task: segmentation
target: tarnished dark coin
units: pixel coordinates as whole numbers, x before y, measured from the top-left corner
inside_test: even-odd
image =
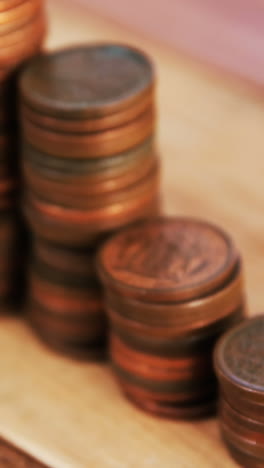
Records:
[[[118,154],[112,157],[91,159],[63,158],[51,156],[34,148],[25,142],[23,148],[23,158],[25,162],[29,162],[36,173],[53,180],[60,180],[68,184],[69,180],[75,177],[88,177],[103,180],[111,178],[123,173],[126,170],[132,170],[147,156],[155,154],[154,142],[153,139],[148,139],[142,144],[126,152]],[[0,149],[1,147],[1,136],[0,138]]]
[[[264,316],[260,316],[245,321],[240,325],[224,335],[218,344],[215,353],[215,368],[220,380],[221,385],[226,394],[232,394],[235,402],[236,395],[241,399],[249,400],[257,404],[264,404]]]
[[[124,295],[151,301],[179,301],[196,298],[205,295],[222,286],[225,281],[229,279],[238,262],[238,255],[230,238],[222,231],[213,225],[191,218],[160,218],[152,221],[145,222],[127,229],[115,236],[105,244],[98,257],[98,267],[101,278],[106,285]]]
[[[151,88],[150,92],[143,96],[141,100],[128,108],[110,115],[93,119],[83,120],[78,119],[73,120],[67,119],[58,119],[54,117],[51,117],[35,111],[26,105],[22,105],[22,110],[21,110],[23,117],[39,126],[56,132],[75,133],[80,134],[85,133],[102,131],[107,130],[127,124],[138,118],[150,108],[153,107],[154,97],[153,89]]]
[[[124,391],[125,396],[138,408],[154,416],[171,419],[178,419],[191,420],[204,418],[214,414],[216,409],[215,397],[212,395],[208,398],[200,399],[194,402],[180,405],[176,403],[176,404],[157,401],[143,398],[133,394],[134,392]],[[253,468],[259,468],[258,466]]]
[[[72,48],[62,51],[34,60],[21,76],[20,87],[23,100],[34,109],[51,116],[73,119],[83,119],[99,117],[120,111],[140,100],[145,93],[149,92],[154,83],[154,75],[153,68],[148,58],[138,50],[129,47],[116,44],[97,44],[89,46]]]
[[[58,157],[81,158],[87,159],[92,158],[113,156],[122,152],[128,151],[132,148],[136,147],[152,136],[154,132],[155,124],[155,118],[152,110],[142,115],[136,120],[124,126],[101,132],[90,133],[78,135],[79,134],[56,133],[42,128],[35,125],[31,122],[24,119],[22,125],[25,138],[32,146],[51,155]]]

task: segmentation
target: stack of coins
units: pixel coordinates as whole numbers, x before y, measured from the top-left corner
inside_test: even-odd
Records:
[[[104,356],[104,347],[106,336],[106,322],[101,299],[101,289],[95,276],[94,261],[94,251],[93,247],[68,249],[37,239],[33,245],[34,257],[31,265],[30,280],[30,295],[28,309],[28,316],[34,328],[40,337],[48,344],[59,351],[77,358],[100,358]]]
[[[26,60],[39,52],[45,33],[45,21],[43,7],[43,0],[0,0],[0,7],[0,235],[1,239],[0,262],[1,268],[0,291],[0,298],[4,299],[15,294],[16,284],[15,279],[19,270],[22,266],[22,256],[20,251],[22,236],[23,234],[18,212],[19,169],[18,156],[18,123],[16,103],[16,80],[17,71]]]
[[[89,250],[86,262],[90,264],[98,242],[112,231],[140,219],[155,216],[159,209],[159,165],[154,143],[155,118],[154,105],[154,92],[155,82],[153,68],[148,58],[139,51],[126,46],[104,44],[70,49],[37,58],[23,72],[20,83],[23,133],[24,137],[23,162],[24,183],[26,188],[24,212],[35,237],[34,257],[38,256],[38,243],[41,239],[51,244],[50,249],[64,249],[65,260],[71,256],[73,262],[82,267],[83,259],[78,250]],[[87,349],[94,340],[93,327],[96,331],[97,342],[99,338],[93,314],[90,313],[90,301],[84,296],[86,303]],[[93,299],[100,300],[95,269],[92,276],[81,273],[81,284],[93,289]],[[56,329],[51,322],[41,325],[43,333],[56,335]],[[63,265],[60,276],[65,272],[65,286],[74,279],[75,273],[64,271]],[[54,274],[50,271],[49,267],[49,291],[53,291]],[[44,268],[36,270],[35,265],[31,270],[34,279]],[[31,314],[31,321],[36,323],[37,315],[34,308]],[[88,317],[93,315],[93,325],[88,327]],[[54,314],[54,310],[46,304],[45,311]],[[42,263],[44,259],[34,258],[33,263]],[[100,306],[98,317],[103,317]],[[85,341],[83,328],[82,347]]]
[[[98,255],[98,269],[105,288],[105,300],[111,327],[110,352],[115,374],[125,395],[139,407],[160,416],[192,418],[204,415],[214,409],[216,393],[216,381],[212,364],[212,349],[217,338],[227,329],[242,319],[245,311],[245,305],[240,258],[230,238],[216,227],[198,220],[186,218],[156,218],[158,219],[139,223],[117,234],[105,243]]]
[[[222,337],[215,350],[215,368],[218,376],[221,389],[220,414],[220,421],[222,436],[235,460],[243,466],[253,468],[260,468],[264,466],[264,362],[264,315],[245,321]]]

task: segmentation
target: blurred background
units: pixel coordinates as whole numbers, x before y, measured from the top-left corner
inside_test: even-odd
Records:
[[[153,38],[158,39],[173,47],[188,53],[199,59],[228,72],[240,76],[260,85],[264,84],[264,2],[260,0],[135,0],[131,2],[120,0],[71,0],[85,4],[96,11]]]

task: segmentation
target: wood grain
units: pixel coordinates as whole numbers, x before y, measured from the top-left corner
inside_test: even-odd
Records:
[[[197,65],[161,47],[98,18],[85,9],[78,9],[65,1],[50,0],[48,4],[51,21],[49,47],[95,40],[106,40],[127,42],[142,47],[153,56],[157,66],[159,78],[158,101],[160,114],[158,139],[163,161],[163,180],[164,202],[167,213],[200,216],[220,224],[231,233],[240,247],[245,261],[250,309],[251,314],[263,310],[264,234],[264,140],[263,136],[264,104],[245,86],[225,82]],[[2,318],[0,330],[0,434],[21,448],[54,468],[233,468],[237,466],[230,458],[219,437],[217,421],[213,419],[196,423],[169,422],[155,419],[133,408],[121,395],[108,366],[71,362],[45,349],[21,321],[11,318]]]

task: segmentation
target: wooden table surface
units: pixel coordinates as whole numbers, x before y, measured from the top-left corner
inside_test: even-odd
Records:
[[[244,255],[250,308],[251,315],[264,309],[263,287],[264,265],[264,109],[261,96],[240,84],[227,82],[222,78],[156,44],[96,17],[90,12],[75,6],[70,7],[66,0],[49,0],[50,24],[49,46],[57,46],[93,40],[109,40],[126,42],[142,47],[153,56],[157,66],[159,78],[158,101],[160,115],[159,130],[159,145],[163,163],[163,188],[166,213],[202,216],[223,226],[234,236]],[[0,335],[0,435],[54,468],[236,468],[220,440],[216,419],[196,423],[170,422],[155,419],[138,411],[123,399],[107,366],[73,362],[60,357],[45,349],[37,340],[23,322],[13,318],[1,318]]]

